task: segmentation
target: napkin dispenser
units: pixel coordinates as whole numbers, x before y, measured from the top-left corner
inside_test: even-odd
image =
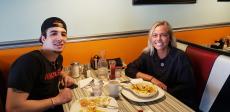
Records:
[[[90,61],[91,69],[92,67],[95,71],[98,67],[98,63],[101,57],[97,55],[93,55],[95,56],[91,57]],[[109,60],[115,60],[116,62],[116,67],[123,67],[123,63],[121,59],[122,58],[113,58],[111,59],[106,59],[108,64],[109,62]]]
[[[91,69],[92,67],[95,71],[98,67],[98,62],[100,58],[101,57],[97,55],[93,55],[95,56],[91,57],[90,61]]]
[[[123,63],[121,59],[122,58],[115,58],[111,59],[107,59],[107,62],[109,62],[109,60],[115,60],[116,62],[116,67],[123,67]]]

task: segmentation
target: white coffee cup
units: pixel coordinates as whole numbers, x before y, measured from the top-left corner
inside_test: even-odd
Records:
[[[111,80],[110,82],[109,80],[108,87],[109,96],[114,97],[118,97],[119,95],[119,91],[120,93],[119,89],[119,85],[120,85],[118,81],[114,80]]]

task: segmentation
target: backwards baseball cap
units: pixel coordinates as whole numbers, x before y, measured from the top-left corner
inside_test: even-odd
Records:
[[[51,18],[47,18],[43,23],[41,27],[41,33],[43,34],[47,32],[45,31],[49,28],[54,27],[61,27],[65,29],[67,32],[67,28],[65,22],[61,19],[57,17],[49,17]]]
[[[61,19],[57,17],[49,17],[51,18],[47,18],[42,24],[41,29],[41,33],[42,35],[46,35],[46,32],[48,28],[55,27],[59,27],[64,28],[67,32],[67,27],[64,21]],[[41,41],[41,36],[40,38],[40,43]]]

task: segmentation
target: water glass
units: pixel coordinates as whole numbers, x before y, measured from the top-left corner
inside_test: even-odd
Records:
[[[99,58],[98,65],[98,78],[102,80],[107,80],[108,76],[108,64],[106,59],[102,58],[100,60]]]
[[[102,94],[103,82],[101,80],[97,82],[95,82],[91,85],[92,89],[92,92],[94,96],[101,96]]]
[[[66,74],[70,74],[70,67],[68,66],[64,67],[63,68],[63,72]]]
[[[93,85],[92,87],[93,95],[96,96],[101,96],[102,94],[102,86],[100,85]]]
[[[116,78],[120,78],[122,74],[123,71],[122,68],[116,68],[115,71],[115,76]]]
[[[108,78],[108,69],[104,67],[100,67],[99,69],[98,67],[98,73],[97,76],[98,74],[98,79],[106,81]]]

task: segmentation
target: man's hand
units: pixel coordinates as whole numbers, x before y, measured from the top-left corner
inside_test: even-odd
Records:
[[[59,94],[55,97],[52,98],[53,101],[52,102],[54,106],[57,105],[58,105],[70,102],[72,99],[72,93],[71,89],[67,88],[62,89],[64,90],[60,90]]]
[[[75,82],[73,78],[67,75],[63,76],[63,77],[61,81],[61,84],[63,84],[65,88],[69,87],[75,83],[73,82]]]

